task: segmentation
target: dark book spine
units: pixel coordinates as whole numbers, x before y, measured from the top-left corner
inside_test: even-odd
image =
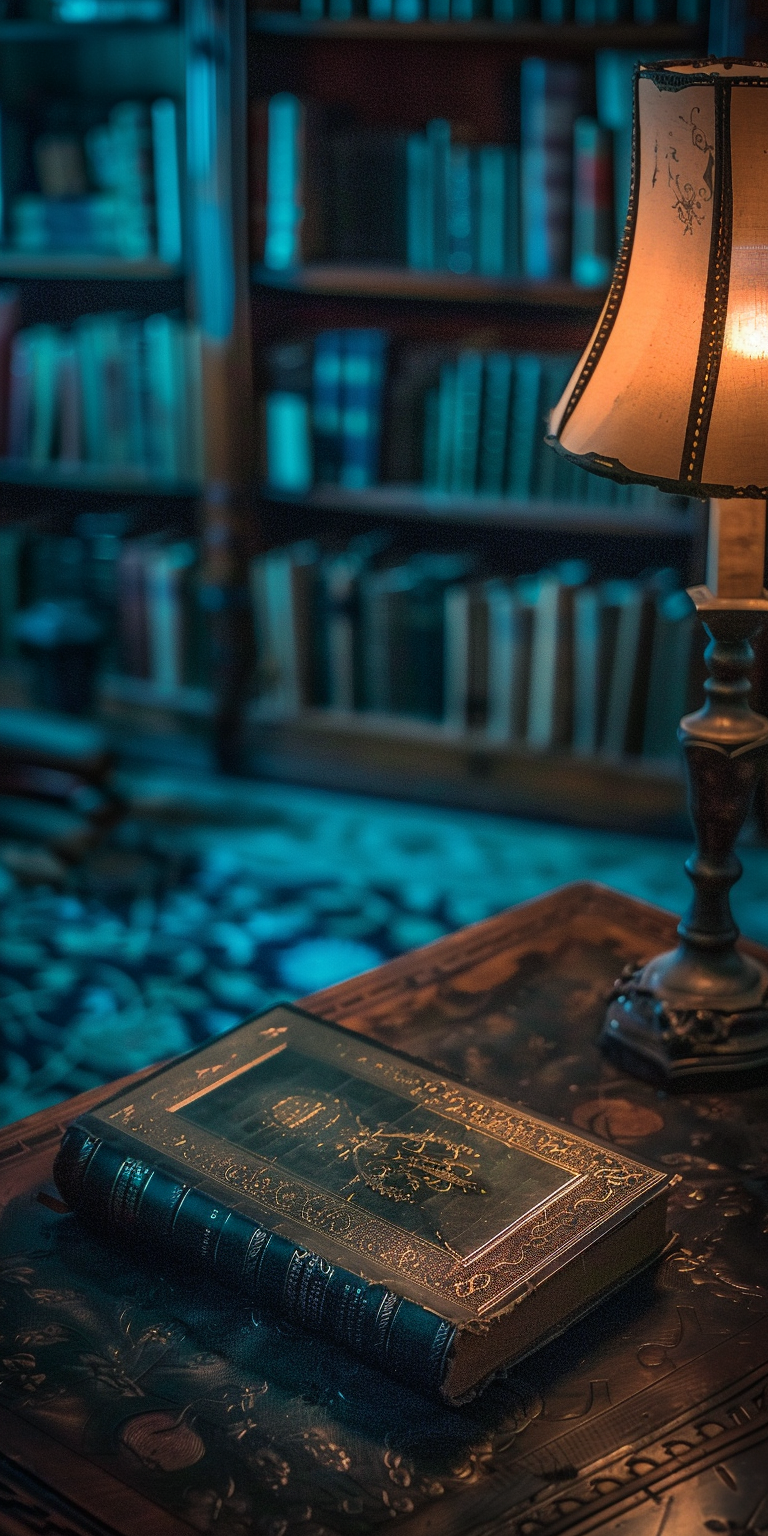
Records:
[[[202,1191],[105,1142],[76,1124],[66,1132],[54,1166],[54,1179],[65,1201],[97,1236],[121,1240],[148,1260],[168,1262],[201,1279],[212,1279],[253,1307],[263,1308],[327,1338],[417,1390],[439,1394],[456,1327],[418,1305],[331,1263],[241,1214]]]

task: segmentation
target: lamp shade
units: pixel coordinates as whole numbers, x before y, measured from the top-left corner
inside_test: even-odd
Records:
[[[618,480],[651,483],[667,491],[712,498],[765,497],[768,484],[768,64],[713,60],[639,65],[635,72],[633,176],[627,224],[609,295],[592,338],[550,420],[550,444],[583,467]]]

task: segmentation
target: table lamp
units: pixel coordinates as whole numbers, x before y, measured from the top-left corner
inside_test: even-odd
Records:
[[[633,173],[629,212],[611,289],[593,336],[550,420],[549,444],[576,464],[618,481],[648,483],[668,492],[711,499],[706,585],[688,589],[708,635],[706,703],[680,723],[697,850],[685,864],[694,889],[692,905],[678,928],[679,947],[655,958],[617,983],[601,1035],[602,1047],[627,1070],[669,1086],[735,1085],[768,1065],[768,970],[738,949],[728,893],[742,871],[733,846],[748,813],[768,745],[768,722],[748,706],[751,644],[768,611],[764,580],[768,443],[768,64],[712,59],[638,65],[635,74]]]

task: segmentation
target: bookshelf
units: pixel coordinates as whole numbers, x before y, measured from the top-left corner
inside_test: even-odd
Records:
[[[256,693],[249,565],[258,554],[301,537],[341,545],[360,531],[385,529],[406,553],[474,548],[487,574],[502,577],[587,550],[599,576],[635,575],[652,565],[674,564],[682,581],[699,576],[705,537],[706,509],[659,504],[643,509],[594,501],[426,490],[413,482],[350,487],[322,484],[289,493],[265,484],[260,459],[266,349],[334,327],[383,327],[399,346],[524,350],[577,352],[589,338],[606,286],[408,267],[401,263],[315,258],[283,270],[267,267],[249,235],[248,126],[252,104],[286,90],[386,131],[419,132],[429,118],[443,117],[465,124],[471,144],[506,141],[520,61],[532,55],[579,62],[589,75],[596,50],[702,51],[703,30],[671,24],[551,25],[542,22],[310,20],[296,12],[246,11],[242,1],[187,0],[175,24],[66,26],[21,20],[0,22],[0,43],[10,63],[0,67],[0,104],[28,89],[57,90],[65,76],[85,98],[96,79],[102,97],[171,96],[179,103],[183,142],[184,247],[181,261],[0,249],[0,282],[18,285],[24,324],[72,324],[91,310],[131,310],[143,319],[159,309],[179,311],[200,330],[204,453],[199,478],[85,464],[0,462],[0,522],[16,519],[24,499],[42,528],[66,533],[82,508],[141,507],[134,531],[145,536],[168,527],[179,540],[197,539],[209,648],[207,680],[165,684],[117,671],[113,654],[100,681],[97,708],[122,744],[182,757],[208,740],[223,766],[324,784],[609,825],[683,827],[683,782],[674,762],[545,751],[488,739],[481,730],[374,712],[300,706],[290,718]]]

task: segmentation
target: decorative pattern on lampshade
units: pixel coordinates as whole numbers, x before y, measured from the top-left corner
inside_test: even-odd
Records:
[[[651,483],[667,491],[708,498],[764,498],[768,487],[768,64],[711,59],[637,66],[635,74],[633,177],[627,224],[609,295],[594,334],[551,418],[549,444],[584,467],[617,480]]]

